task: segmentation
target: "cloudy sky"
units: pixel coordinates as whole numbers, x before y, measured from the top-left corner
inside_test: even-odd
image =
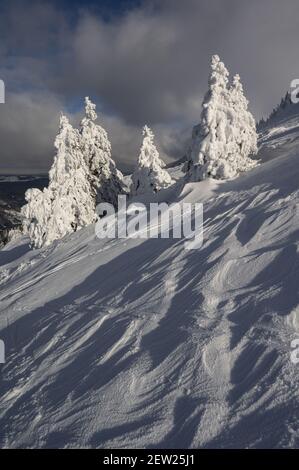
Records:
[[[97,104],[99,121],[109,132],[114,157],[122,169],[129,169],[137,158],[141,137],[141,127],[146,123],[155,130],[160,151],[167,162],[180,157],[183,153],[193,125],[199,121],[202,98],[206,90],[211,55],[217,53],[225,63],[231,74],[240,73],[252,111],[257,119],[268,113],[288,89],[291,80],[299,77],[299,0],[175,0],[156,0],[38,1],[0,0],[0,77],[6,84],[6,104],[0,104],[0,173],[47,171],[54,154],[53,140],[57,130],[60,109],[68,113],[76,126],[82,116],[84,96],[89,95]]]

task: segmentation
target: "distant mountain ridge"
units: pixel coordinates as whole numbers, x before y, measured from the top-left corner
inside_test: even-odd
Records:
[[[0,182],[22,182],[33,181],[41,179],[46,179],[48,178],[48,174],[29,175],[13,174],[0,174]]]

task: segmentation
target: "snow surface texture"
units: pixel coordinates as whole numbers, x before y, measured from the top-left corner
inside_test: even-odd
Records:
[[[234,181],[223,182],[208,180],[183,186],[179,183],[158,194],[167,201],[204,202],[204,246],[199,250],[184,251],[184,240],[97,240],[92,225],[41,250],[30,250],[26,238],[9,243],[0,253],[1,274],[0,281],[0,337],[6,344],[6,364],[0,366],[0,446],[5,447],[102,447],[115,448],[138,447],[176,448],[197,447],[299,447],[298,407],[299,367],[290,362],[290,343],[299,333],[298,286],[299,264],[298,250],[299,154],[288,154],[286,142],[283,156],[259,166]]]

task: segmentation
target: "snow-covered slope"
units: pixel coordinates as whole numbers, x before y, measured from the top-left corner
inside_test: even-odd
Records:
[[[0,367],[0,444],[5,447],[179,447],[299,447],[298,417],[299,367],[290,362],[290,343],[299,333],[298,286],[299,264],[298,248],[299,234],[298,204],[299,200],[299,152],[289,151],[287,140],[281,147],[283,155],[258,167],[232,182],[204,182],[177,186],[167,194],[167,199],[204,202],[204,244],[201,249],[185,251],[183,240],[98,240],[92,226],[68,237],[43,250],[29,251],[27,239],[12,242],[0,251],[1,279],[0,338],[6,342],[6,364]]]
[[[286,156],[298,152],[299,142],[299,104],[293,104],[289,93],[287,93],[280,103],[274,110],[266,121],[261,122],[258,127],[260,132],[259,137],[259,152],[258,156],[263,162],[277,157]]]
[[[299,144],[299,113],[298,115],[280,120],[275,126],[267,128],[261,131],[259,138],[259,151],[258,156],[263,162],[278,157],[286,156],[298,152]]]

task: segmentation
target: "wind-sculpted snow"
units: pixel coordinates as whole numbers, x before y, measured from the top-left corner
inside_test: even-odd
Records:
[[[124,240],[98,240],[92,226],[64,238],[45,249],[31,251],[25,238],[9,244],[0,253],[1,274],[0,295],[1,302],[0,335],[6,346],[6,363],[0,366],[0,441],[2,447],[167,447],[297,447],[299,443],[298,418],[299,367],[290,362],[290,342],[299,334],[298,285],[299,263],[298,251],[299,229],[298,207],[299,155],[290,155],[261,165],[236,180],[225,182],[206,181],[181,186],[179,182],[171,194],[174,199],[204,203],[204,244],[200,250],[184,250],[184,240],[170,239]]]

